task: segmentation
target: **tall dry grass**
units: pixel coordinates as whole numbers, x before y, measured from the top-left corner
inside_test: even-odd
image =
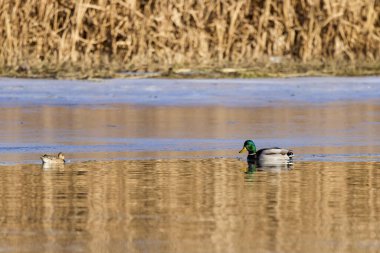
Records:
[[[70,66],[75,66],[80,69],[98,68],[139,70],[160,69],[170,66],[248,66],[258,61],[264,61],[273,56],[299,60],[306,62],[317,59],[324,61],[342,59],[354,62],[359,60],[372,61],[380,60],[380,0],[139,0],[0,0],[0,68],[25,70],[34,67],[46,68],[47,71],[55,71]]]

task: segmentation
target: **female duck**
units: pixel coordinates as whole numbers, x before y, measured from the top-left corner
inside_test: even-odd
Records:
[[[287,164],[292,163],[293,152],[290,150],[276,147],[270,148],[266,148],[256,151],[256,147],[253,141],[251,140],[246,140],[244,143],[242,150],[238,152],[241,153],[245,151],[248,151],[247,161],[250,162],[257,162],[262,165],[267,164],[275,165],[276,164]]]
[[[65,158],[63,153],[61,151],[57,156],[49,155],[46,154],[40,157],[42,161],[43,164],[64,164],[65,162]]]

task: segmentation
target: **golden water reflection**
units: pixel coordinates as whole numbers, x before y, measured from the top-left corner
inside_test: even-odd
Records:
[[[376,138],[379,129],[380,107],[378,101],[350,102],[345,101],[341,103],[332,103],[321,105],[309,105],[299,106],[289,105],[261,107],[226,107],[220,106],[186,107],[174,106],[170,107],[160,106],[137,106],[125,104],[102,106],[60,106],[8,107],[2,108],[0,112],[0,126],[5,135],[0,136],[3,141],[21,140],[20,138],[36,138],[42,141],[57,140],[57,135],[66,135],[66,137],[81,136],[144,138],[152,137],[169,138],[231,138],[252,135],[256,138],[284,138],[290,136],[311,135],[315,137],[332,136],[354,137],[359,135],[364,141]]]
[[[243,172],[244,162],[233,159],[169,159],[158,160],[95,162],[68,164],[63,167],[45,169],[38,165],[2,166],[0,176],[0,241],[0,251],[13,252],[230,252],[380,252],[380,163],[362,162],[352,163],[312,162],[296,163],[291,170],[263,170],[248,174]]]

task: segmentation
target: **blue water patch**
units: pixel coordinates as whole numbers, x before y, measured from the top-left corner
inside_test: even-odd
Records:
[[[297,155],[295,159],[297,161],[308,161],[329,162],[380,162],[380,154],[366,153],[356,153],[352,154],[307,154]]]
[[[156,151],[207,151],[230,150],[238,150],[243,146],[244,139],[192,139],[162,138],[83,138],[77,137],[67,142],[72,144],[66,144],[64,136],[58,140],[59,144],[43,143],[2,143],[0,147],[0,153],[4,153],[53,152],[57,151],[74,152],[124,152],[129,151],[134,152],[145,151],[149,152]],[[279,147],[291,149],[306,147],[316,147],[320,146],[327,147],[354,146],[360,146],[367,145],[380,146],[380,140],[374,140],[363,142],[359,137],[343,138],[345,139],[328,136],[315,138],[311,137],[308,139],[301,137],[290,139],[264,139],[254,140],[258,149],[269,147]],[[87,145],[78,144],[85,141]]]
[[[256,79],[199,79],[195,80],[155,79],[141,79],[137,80],[127,79],[113,79],[97,81],[20,79],[0,78],[0,102],[1,106],[22,105],[73,105],[123,103],[145,105],[192,105],[197,106],[212,105],[235,106],[280,106],[284,103],[300,104],[305,103],[311,103],[315,104],[347,100],[359,101],[363,100],[376,99],[380,98],[380,77],[309,77],[305,78],[278,78]]]
[[[89,153],[94,152],[135,152],[172,151],[202,151],[221,150],[236,148],[240,147],[241,140],[200,139],[172,139],[150,138],[91,138],[89,139],[85,139],[87,143],[105,143],[103,144],[72,145],[62,144],[38,144],[34,143],[12,144],[2,144],[0,147],[0,153],[25,153],[48,152],[52,153],[57,152],[70,152],[74,153],[79,152],[85,152]],[[81,139],[77,137],[76,142],[80,142]]]
[[[35,154],[36,159],[32,163],[39,162],[38,157],[43,154],[48,153],[52,154],[62,152],[69,154],[77,154],[77,158],[82,153],[103,153],[112,154],[113,159],[119,160],[134,159],[145,159],[158,158],[151,154],[155,152],[179,152],[166,158],[200,158],[215,157],[216,152],[220,157],[229,158],[244,158],[245,154],[237,154],[241,148],[243,143],[242,139],[186,139],[164,138],[95,138],[85,139],[87,144],[80,144],[82,140],[77,138],[75,143],[64,143],[64,141],[58,144],[46,143],[3,143],[0,147],[0,155],[5,156],[18,154],[22,155]],[[353,140],[345,139],[338,141],[331,138],[310,138],[307,143],[303,137],[298,139],[259,139],[256,142],[258,148],[278,146],[300,151],[312,147],[325,147],[356,146],[360,147],[364,144],[353,138]],[[295,151],[295,161],[380,161],[380,155],[371,153],[329,154],[312,154],[306,153],[298,154]],[[11,161],[14,163],[24,163],[30,160],[23,160],[21,161]],[[380,146],[380,143],[373,143],[370,145]],[[165,158],[165,154],[161,154],[159,158]],[[127,155],[129,153],[135,153],[132,157]],[[108,159],[105,156],[99,160]],[[78,159],[75,161],[80,161],[84,159]],[[99,157],[97,154],[93,157]]]

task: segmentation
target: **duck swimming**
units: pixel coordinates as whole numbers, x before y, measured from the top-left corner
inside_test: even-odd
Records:
[[[272,165],[281,164],[288,164],[292,163],[293,153],[291,150],[281,148],[277,147],[267,148],[256,150],[256,146],[252,140],[246,140],[244,143],[243,148],[238,152],[241,153],[245,151],[248,151],[247,162],[250,163],[257,163],[261,165],[265,165],[268,164]]]
[[[43,164],[64,164],[65,162],[65,158],[63,153],[61,152],[56,156],[52,155],[48,155],[46,154],[40,157],[42,161]]]

